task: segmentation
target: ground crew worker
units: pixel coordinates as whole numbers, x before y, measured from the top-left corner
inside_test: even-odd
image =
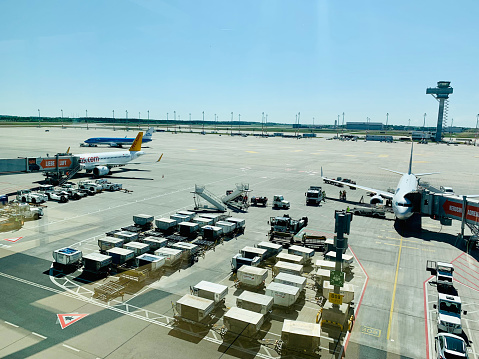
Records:
[[[323,201],[324,202],[325,202],[326,194],[324,190],[322,192],[323,199],[322,197]]]
[[[346,190],[344,190],[343,193],[343,200],[346,201]]]
[[[350,212],[350,208],[351,207],[347,206],[346,212]]]
[[[343,198],[343,193],[340,189],[339,194],[339,199],[342,200]]]

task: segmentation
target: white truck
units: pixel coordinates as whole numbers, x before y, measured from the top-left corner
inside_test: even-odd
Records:
[[[310,186],[310,187],[305,194],[306,198],[306,205],[319,205],[323,199],[323,195],[322,188],[319,186]]]
[[[290,202],[283,199],[285,198],[281,195],[274,195],[273,204],[273,209],[289,209],[290,207]]]
[[[48,200],[48,196],[42,193],[33,192],[29,189],[24,189],[26,190],[21,190],[17,191],[17,194],[16,199],[21,202],[33,203],[34,204],[46,202]]]
[[[24,219],[31,219],[36,220],[42,217],[44,213],[42,208],[40,207],[33,207],[26,203],[19,203],[18,206],[18,210],[17,212],[22,215]]]
[[[81,190],[85,190],[90,192],[91,193],[99,193],[103,190],[103,186],[100,184],[99,184],[92,180],[82,180],[78,182],[78,188]]]
[[[105,179],[96,179],[94,182],[99,185],[101,185],[103,190],[114,191],[120,190],[122,189],[122,185],[121,184],[109,182]]]
[[[453,264],[446,262],[434,261],[428,260],[427,263],[426,270],[430,272],[436,277],[436,284],[439,292],[453,294],[458,294],[453,291],[453,276],[454,268]]]
[[[467,311],[461,312],[461,306],[462,302],[459,296],[450,295],[442,293],[438,293],[438,302],[433,306],[437,311],[437,322],[438,330],[441,331],[456,334],[462,334],[461,314],[467,315]]]
[[[60,191],[56,191],[53,186],[54,185],[41,185],[39,188],[39,192],[45,194],[48,198],[50,200],[57,201],[61,203],[65,203],[69,201],[67,193]]]

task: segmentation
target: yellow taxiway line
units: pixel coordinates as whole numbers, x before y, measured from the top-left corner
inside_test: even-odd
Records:
[[[403,239],[401,235],[401,241],[399,247],[399,251],[397,263],[395,278],[394,285],[392,300],[390,312],[388,327],[387,334],[387,340],[391,339],[390,338],[390,331],[394,306],[395,300],[395,296],[396,292],[398,275],[400,260],[402,249],[402,241]]]

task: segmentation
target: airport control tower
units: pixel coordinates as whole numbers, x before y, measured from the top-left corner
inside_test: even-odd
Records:
[[[430,94],[439,101],[439,106],[437,127],[435,141],[439,143],[442,139],[442,129],[443,125],[446,126],[447,114],[447,103],[449,95],[453,93],[453,89],[450,85],[450,81],[439,81],[436,88],[426,88],[426,94]],[[446,112],[444,111],[446,106]]]

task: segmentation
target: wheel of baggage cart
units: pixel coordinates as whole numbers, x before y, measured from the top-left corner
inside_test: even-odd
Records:
[[[34,204],[38,203],[37,202],[36,198],[32,198],[31,202]]]

